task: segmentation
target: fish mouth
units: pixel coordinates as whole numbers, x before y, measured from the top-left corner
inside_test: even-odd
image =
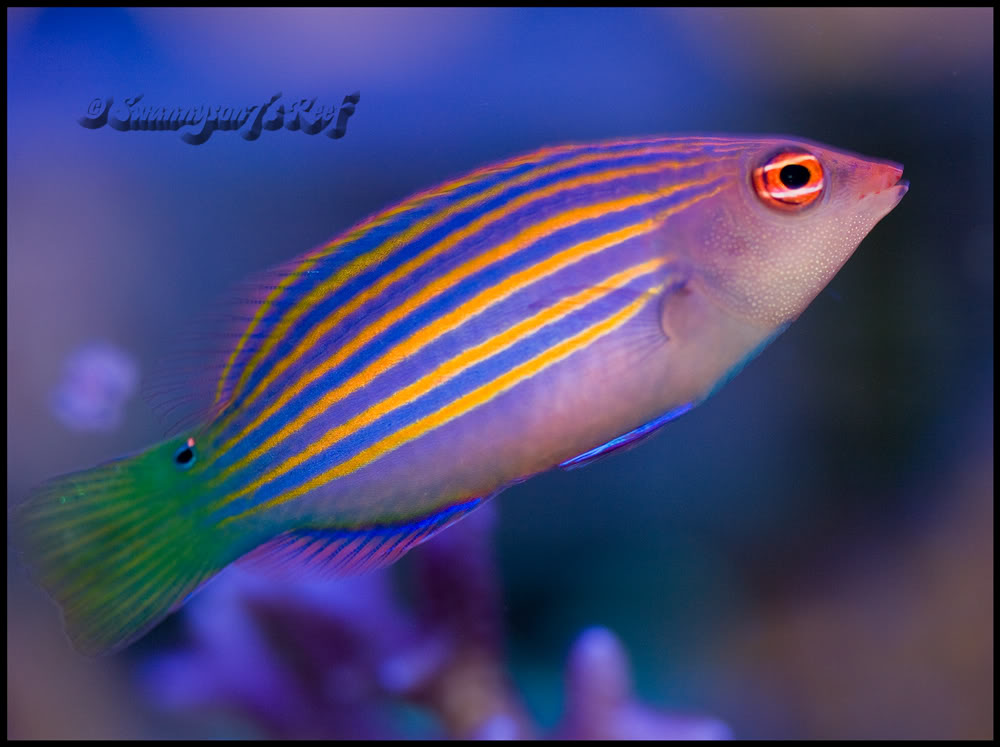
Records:
[[[873,194],[891,193],[895,197],[897,202],[905,195],[909,188],[909,180],[902,178],[904,168],[902,164],[891,162],[883,162],[880,169],[878,169],[881,173],[875,176],[875,180]]]
[[[901,186],[905,188],[909,187],[909,181],[902,178],[904,168],[902,164],[890,162],[886,164],[888,175],[886,187],[888,188]]]
[[[902,178],[903,170],[903,166],[898,164],[898,170],[897,179],[893,187],[898,188],[900,197],[908,191],[910,184],[909,180]]]
[[[905,179],[899,178],[893,187],[897,196],[897,202],[908,192],[910,184],[909,180]]]

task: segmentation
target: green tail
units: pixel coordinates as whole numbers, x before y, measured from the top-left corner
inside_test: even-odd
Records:
[[[155,626],[205,581],[230,562],[227,539],[206,518],[196,495],[197,475],[178,470],[172,459],[179,439],[173,439],[143,453],[48,481],[10,513],[12,538],[38,580],[62,609],[66,629],[76,649],[87,655],[107,654],[122,648]]]

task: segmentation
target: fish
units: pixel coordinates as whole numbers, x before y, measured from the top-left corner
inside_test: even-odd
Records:
[[[515,483],[552,468],[574,469],[641,442],[710,396],[795,320],[908,190],[901,165],[789,136],[692,135],[637,138],[547,147],[480,168],[374,214],[333,239],[277,268],[235,294],[222,354],[208,355],[175,379],[172,391],[203,403],[177,433],[143,451],[47,481],[9,512],[12,542],[33,576],[59,606],[75,649],[89,657],[118,651],[146,633],[227,566],[236,562],[279,577],[304,573],[337,576],[387,565]]]

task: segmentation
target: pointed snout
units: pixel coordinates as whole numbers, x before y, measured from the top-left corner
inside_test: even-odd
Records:
[[[859,196],[862,199],[889,193],[893,198],[892,205],[896,204],[908,190],[909,184],[907,180],[902,179],[904,168],[902,164],[890,161],[875,161],[869,163],[862,173],[858,182]]]

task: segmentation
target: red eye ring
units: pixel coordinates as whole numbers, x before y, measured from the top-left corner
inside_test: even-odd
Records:
[[[825,178],[822,165],[816,157],[808,153],[797,151],[784,151],[773,156],[763,165],[755,169],[752,174],[753,184],[757,194],[764,203],[772,207],[785,210],[799,210],[815,202],[822,194],[825,184]]]

